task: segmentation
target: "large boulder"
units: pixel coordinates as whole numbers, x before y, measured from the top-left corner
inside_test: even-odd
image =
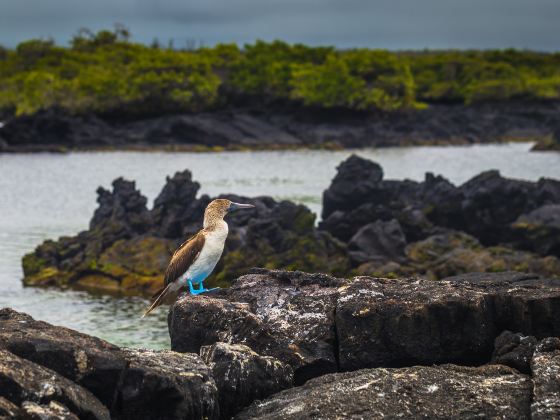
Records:
[[[223,343],[219,342],[209,346],[201,346],[201,356],[211,369],[215,381],[218,387],[220,414],[223,419],[228,419],[255,400],[261,400],[275,393],[292,386],[293,374],[291,367],[272,357],[259,355],[245,345]]]
[[[24,412],[32,418],[30,411],[51,411],[57,408],[62,412],[68,412],[73,414],[74,418],[106,420],[110,419],[109,410],[87,390],[53,371],[30,361],[19,357],[8,351],[0,349],[0,398],[3,398],[4,412],[14,412],[22,416]],[[13,404],[7,408],[6,400]],[[13,406],[20,406],[19,411]]]
[[[336,325],[338,340],[340,369],[347,370],[380,366],[396,366],[450,362],[464,364],[480,363],[490,359],[494,338],[505,329],[539,337],[560,335],[560,310],[560,280],[546,279],[513,273],[461,275],[438,282],[414,279],[387,280],[383,279],[358,278],[340,292],[336,312]]]
[[[0,314],[0,348],[21,359],[41,366],[66,378],[66,382],[87,389],[111,411],[111,416],[119,418],[170,418],[217,418],[219,414],[217,390],[211,372],[198,355],[177,353],[168,351],[149,351],[122,349],[104,341],[66,328],[53,326],[9,309],[1,309]]]
[[[331,374],[310,380],[305,385],[279,393],[266,400],[257,402],[236,416],[235,420],[256,419],[291,419],[314,418],[328,419],[351,418],[381,419],[388,418],[428,418],[432,419],[471,418],[529,419],[532,385],[529,378],[508,367],[495,365],[476,368],[451,365],[428,367],[412,367],[396,369],[371,369],[352,372]]]
[[[179,351],[198,352],[201,346],[214,344],[219,341],[246,345],[261,355],[273,356],[292,366],[296,385],[310,378],[338,370],[352,370],[370,367],[395,367],[416,364],[452,363],[465,364],[480,364],[491,360],[495,338],[505,329],[540,338],[560,335],[560,280],[512,272],[464,275],[437,282],[413,278],[393,280],[367,277],[358,277],[351,280],[293,272],[259,270],[240,278],[230,289],[212,297],[184,297],[173,306],[168,319],[173,350]]]
[[[475,236],[485,244],[497,244],[511,241],[510,225],[520,216],[533,210],[544,204],[560,202],[560,196],[547,197],[541,192],[539,183],[503,178],[498,171],[492,170],[480,174],[461,186],[461,191],[464,196],[462,207],[465,225],[457,227]]]
[[[219,414],[219,407],[218,390],[214,381],[212,372],[199,356],[194,354],[183,354],[165,350],[158,351],[139,349],[122,349],[123,353],[128,363],[127,367],[121,374],[120,381],[113,405],[113,409],[121,418],[138,419],[142,418],[177,419],[191,419],[217,418]]]
[[[222,293],[222,298],[185,296],[173,306],[168,319],[172,350],[195,352],[205,345],[211,345],[219,341],[246,345],[261,355],[272,356],[292,366],[294,370],[294,383],[302,383],[309,378],[337,370],[336,333],[334,325],[336,301],[338,295],[337,288],[348,281],[323,275],[289,272],[261,270],[239,278],[231,288]]]

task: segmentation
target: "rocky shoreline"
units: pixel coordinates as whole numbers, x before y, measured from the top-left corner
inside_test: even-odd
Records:
[[[119,348],[97,338],[35,320],[29,316],[4,308],[0,314],[0,416],[33,418],[158,419],[221,419],[382,418],[386,417],[544,419],[560,417],[560,280],[519,273],[477,273],[434,281],[411,278],[387,279],[362,276],[348,279],[319,274],[258,269],[237,279],[231,288],[212,296],[184,296],[171,308],[168,319],[172,350],[157,351]]]
[[[435,280],[470,272],[493,272],[518,271],[551,277],[560,277],[560,180],[547,179],[531,182],[503,178],[497,171],[485,172],[457,187],[442,177],[427,173],[424,181],[385,180],[380,165],[357,156],[352,156],[339,165],[337,174],[324,194],[322,220],[316,226],[314,214],[304,206],[287,201],[278,202],[270,197],[243,197],[224,195],[234,201],[253,203],[256,209],[228,216],[230,231],[223,257],[210,281],[215,286],[228,286],[237,277],[253,267],[278,268],[332,274],[345,277],[359,274],[394,278],[413,275]],[[193,180],[190,172],[186,170],[168,178],[152,209],[146,207],[147,200],[135,187],[134,182],[116,179],[112,191],[98,189],[98,207],[90,223],[90,229],[75,236],[46,241],[23,258],[24,284],[30,286],[50,286],[69,287],[107,293],[151,295],[161,287],[163,273],[172,252],[182,241],[200,228],[203,212],[211,198],[205,195],[198,197],[199,184]]]
[[[539,141],[540,149],[547,149],[547,139],[560,128],[560,102],[544,102],[510,101],[469,105],[431,104],[428,109],[404,112],[370,114],[346,110],[327,110],[281,106],[265,108],[240,107],[196,114],[182,114],[162,116],[135,121],[123,120],[117,116],[73,115],[56,108],[39,111],[35,114],[8,119],[0,128],[0,152],[24,152],[86,150],[145,150],[200,151],[308,148],[351,148],[442,144],[449,145],[507,141]]]

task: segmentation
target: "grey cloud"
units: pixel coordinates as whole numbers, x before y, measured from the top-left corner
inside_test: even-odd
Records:
[[[220,42],[252,42],[256,39],[276,39],[313,44],[332,44],[341,47],[361,46],[392,49],[431,48],[501,48],[510,47],[557,50],[560,37],[560,1],[554,0],[302,0],[98,0],[94,2],[79,0],[3,0],[0,16],[0,43],[12,46],[26,38],[51,35],[59,42],[67,40],[80,27],[89,27],[96,30],[120,21],[130,27],[135,39],[141,42],[149,42],[156,37],[163,41],[172,38],[179,42],[186,38],[202,39],[208,44]]]

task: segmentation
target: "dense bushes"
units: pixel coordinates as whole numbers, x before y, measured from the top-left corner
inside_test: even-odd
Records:
[[[124,112],[141,115],[179,111],[192,112],[207,110],[226,105],[233,96],[248,95],[263,101],[286,100],[319,107],[340,107],[363,110],[379,109],[387,111],[420,107],[432,102],[448,102],[469,103],[492,100],[523,99],[558,99],[560,95],[560,55],[511,50],[495,51],[436,51],[392,53],[387,51],[360,49],[340,51],[330,47],[309,47],[302,45],[291,45],[278,41],[267,43],[260,41],[240,49],[234,43],[190,51],[181,51],[131,43],[127,29],[119,27],[112,31],[101,31],[96,34],[83,30],[71,41],[71,47],[64,48],[44,40],[32,40],[19,44],[15,50],[0,48],[0,113],[12,110],[18,114],[32,113],[41,108],[59,106],[74,112]]]

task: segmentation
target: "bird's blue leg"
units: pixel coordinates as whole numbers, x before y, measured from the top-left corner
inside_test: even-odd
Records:
[[[199,293],[193,288],[192,281],[190,279],[188,280],[187,281],[191,295],[195,295]]]
[[[199,284],[199,288],[196,292],[195,290],[195,294],[200,294],[206,292],[208,292],[219,289],[219,287],[208,289],[204,288],[203,281],[200,281]]]

